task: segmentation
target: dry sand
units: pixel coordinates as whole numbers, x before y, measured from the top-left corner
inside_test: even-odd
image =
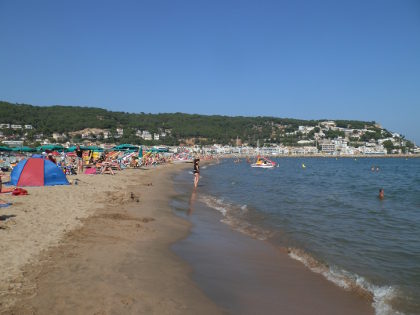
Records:
[[[35,188],[28,188],[30,195],[17,197],[2,194],[1,199],[13,202],[13,206],[1,209],[1,215],[14,216],[1,223],[0,265],[2,270],[0,274],[0,313],[5,314],[218,314],[222,311],[202,293],[189,278],[190,268],[170,251],[169,245],[187,235],[190,224],[173,215],[168,203],[172,193],[171,174],[184,166],[180,165],[165,165],[152,170],[126,170],[115,175],[79,175],[70,179],[79,178],[78,185]]]

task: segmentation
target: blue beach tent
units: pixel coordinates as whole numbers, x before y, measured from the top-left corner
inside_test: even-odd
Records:
[[[42,158],[37,157],[33,157],[20,161],[13,169],[11,175],[11,179],[10,184],[21,187],[24,186],[45,186],[64,185],[68,185],[69,183],[63,171],[52,162],[48,160]]]

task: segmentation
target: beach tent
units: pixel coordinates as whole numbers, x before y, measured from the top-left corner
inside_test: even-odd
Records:
[[[65,175],[62,170],[50,161],[42,158],[36,157],[32,157],[21,161],[12,169],[10,184],[17,186],[44,186],[65,185],[69,184]]]

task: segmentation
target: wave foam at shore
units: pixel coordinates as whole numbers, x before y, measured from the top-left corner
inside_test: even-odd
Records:
[[[289,248],[288,253],[291,258],[301,262],[302,263],[313,272],[323,275],[326,279],[347,290],[353,291],[360,295],[368,297],[372,299],[376,315],[404,315],[404,314],[393,309],[390,302],[398,296],[398,291],[395,287],[389,286],[377,286],[372,284],[362,277],[361,276],[352,274],[345,270],[332,266],[328,266],[321,263],[312,256],[304,252],[303,250],[294,248]]]
[[[302,263],[313,272],[321,274],[327,279],[343,289],[352,291],[363,297],[372,299],[376,315],[406,315],[393,309],[391,303],[399,294],[397,288],[390,286],[377,286],[372,284],[362,277],[358,275],[354,275],[347,271],[333,266],[326,265],[320,262],[312,256],[301,249],[295,248],[288,248],[289,257]],[[208,195],[202,195],[200,201],[209,207],[216,210],[222,214],[221,222],[227,224],[237,231],[248,235],[256,239],[263,240],[269,239],[275,232],[269,231],[249,222],[250,212],[247,205],[236,205],[228,202],[223,199]]]
[[[236,230],[257,239],[262,240],[266,240],[272,236],[272,232],[259,227],[249,222],[246,217],[250,215],[250,213],[247,205],[237,205],[227,202],[221,198],[219,199],[212,196],[206,195],[202,195],[200,200],[209,207],[214,209],[218,211],[223,215],[223,219],[220,221],[227,224]]]

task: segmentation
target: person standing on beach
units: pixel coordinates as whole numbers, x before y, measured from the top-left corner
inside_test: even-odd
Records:
[[[200,172],[199,167],[199,163],[200,159],[199,158],[195,158],[193,162],[194,166],[193,165],[194,182],[194,187],[197,188],[199,179],[199,174]]]
[[[82,173],[83,171],[83,151],[78,144],[75,151],[77,159],[77,171],[78,173]]]
[[[0,169],[0,193],[2,189],[2,178],[1,178],[4,174]],[[5,201],[1,199],[0,200],[0,204],[2,207],[4,206],[11,205]]]

